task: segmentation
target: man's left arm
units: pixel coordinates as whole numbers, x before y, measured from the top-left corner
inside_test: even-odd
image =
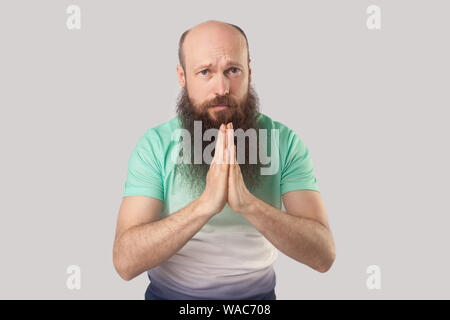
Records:
[[[321,196],[319,192],[310,190],[296,190],[285,193],[282,197],[286,212],[283,212],[259,199],[249,193],[249,199],[243,203],[249,204],[241,208],[240,213],[279,250],[290,257],[322,273],[328,271],[332,265],[335,259],[335,246],[332,234],[330,229],[324,204]]]
[[[227,156],[230,162],[228,188],[228,203],[232,210],[239,213],[244,217],[279,250],[290,257],[322,273],[328,271],[335,259],[335,247],[333,237],[329,226],[324,203],[319,192],[311,190],[293,190],[283,193],[282,199],[287,212],[283,212],[254,196],[246,187],[236,156],[236,147],[233,142],[233,128],[231,122],[227,126],[227,144],[226,148]]]

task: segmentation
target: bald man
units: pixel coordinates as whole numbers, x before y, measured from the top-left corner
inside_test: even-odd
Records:
[[[243,30],[238,26],[218,21],[206,21],[184,32],[179,41],[179,64],[176,68],[181,91],[177,104],[177,116],[166,122],[150,129],[139,139],[130,157],[124,193],[118,216],[113,255],[114,266],[121,277],[128,281],[147,270],[150,283],[145,294],[145,299],[276,299],[275,289],[276,279],[273,264],[277,257],[277,249],[293,259],[322,273],[328,271],[335,259],[335,246],[307,147],[293,130],[259,112],[259,100],[251,84],[251,73],[248,40]],[[248,133],[242,143],[238,142],[239,134]],[[282,201],[286,211],[281,211]],[[183,161],[178,160],[182,153]]]

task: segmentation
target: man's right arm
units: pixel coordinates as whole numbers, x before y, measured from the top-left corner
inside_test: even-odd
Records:
[[[130,280],[143,272],[160,264],[169,258],[182,248],[214,215],[220,213],[227,201],[229,156],[226,152],[225,125],[222,125],[218,134],[215,154],[206,177],[206,186],[200,197],[183,208],[163,219],[159,219],[162,207],[162,200],[145,196],[128,196],[123,199],[119,212],[113,251],[113,263],[120,276],[125,280]]]
[[[184,246],[208,221],[214,214],[204,206],[201,197],[166,218],[159,220],[162,204],[161,200],[145,196],[129,196],[123,198],[118,217],[113,253],[113,260],[116,270],[123,279],[128,281],[145,271],[158,265],[169,258]]]

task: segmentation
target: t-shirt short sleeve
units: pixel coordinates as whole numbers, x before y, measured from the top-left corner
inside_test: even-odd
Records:
[[[149,196],[163,201],[164,197],[164,189],[161,171],[161,165],[158,159],[162,159],[158,136],[151,129],[139,139],[129,159],[124,194],[123,192],[123,197],[130,196]]]
[[[280,184],[281,194],[283,194],[289,191],[298,190],[312,190],[320,192],[314,173],[313,163],[310,157],[308,149],[301,139],[290,129],[287,140],[287,148],[284,166],[282,171]]]

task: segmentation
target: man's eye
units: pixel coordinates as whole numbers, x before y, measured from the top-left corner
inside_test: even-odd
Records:
[[[237,74],[240,71],[239,68],[233,67],[227,70],[229,71],[229,72],[233,74]],[[200,74],[205,76],[209,70],[207,69],[205,69],[199,72]]]

